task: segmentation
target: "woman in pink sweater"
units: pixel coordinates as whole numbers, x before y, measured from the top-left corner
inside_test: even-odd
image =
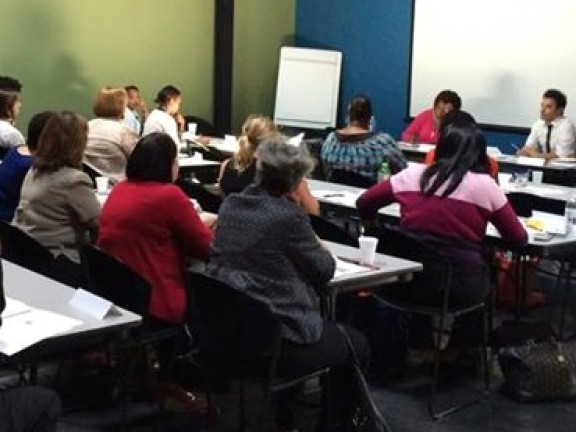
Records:
[[[460,110],[461,106],[461,99],[457,93],[451,90],[442,90],[435,98],[433,108],[425,110],[415,117],[413,121],[408,126],[401,135],[401,140],[406,142],[415,143],[423,143],[436,144],[438,139],[440,123],[444,115],[453,110]]]

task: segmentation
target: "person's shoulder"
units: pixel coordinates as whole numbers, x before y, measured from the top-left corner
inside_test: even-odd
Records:
[[[557,119],[556,120],[559,125],[565,127],[574,129],[575,127],[574,122],[569,118],[564,116]]]
[[[329,133],[325,139],[322,146],[328,145],[336,141],[337,137],[337,131],[333,131]]]
[[[52,173],[53,178],[59,183],[70,186],[75,185],[80,185],[87,186],[93,189],[93,183],[89,176],[84,172],[80,169],[72,167],[65,166]]]
[[[433,108],[429,108],[420,112],[416,115],[415,119],[420,119],[427,118],[433,115]]]

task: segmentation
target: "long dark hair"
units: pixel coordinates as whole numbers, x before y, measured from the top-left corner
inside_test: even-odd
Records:
[[[172,176],[172,167],[177,155],[177,151],[174,142],[170,136],[159,132],[155,132],[141,138],[136,145],[128,160],[126,168],[126,176],[128,180],[137,181],[150,181],[162,183],[170,183],[173,181]]]
[[[449,182],[442,196],[447,197],[459,186],[465,174],[469,171],[477,173],[488,173],[488,165],[486,149],[487,145],[484,136],[474,123],[459,119],[443,127],[436,147],[435,162],[424,171],[420,180],[420,189],[425,196],[432,196],[444,183]]]

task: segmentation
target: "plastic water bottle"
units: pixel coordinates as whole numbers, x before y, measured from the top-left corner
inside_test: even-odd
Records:
[[[378,171],[378,182],[381,182],[387,180],[390,176],[390,169],[388,163],[385,161],[381,163],[381,164]],[[575,203],[576,205],[576,200]]]
[[[566,202],[565,211],[565,218],[566,228],[567,234],[571,233],[574,229],[574,225],[576,224],[576,195],[572,195]]]
[[[374,116],[371,116],[369,124],[369,128],[370,132],[376,132],[376,121]]]

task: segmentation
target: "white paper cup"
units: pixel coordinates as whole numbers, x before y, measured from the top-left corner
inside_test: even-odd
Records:
[[[370,265],[374,264],[377,246],[378,242],[378,238],[374,237],[366,236],[360,236],[358,240],[359,240],[360,259],[360,263]]]
[[[533,170],[532,173],[532,182],[535,184],[541,184],[543,179],[543,171]]]
[[[96,184],[97,192],[100,194],[106,194],[108,190],[109,182],[109,181],[108,177],[102,176],[100,177],[96,177]]]
[[[193,137],[197,135],[197,123],[188,123],[188,133]]]

